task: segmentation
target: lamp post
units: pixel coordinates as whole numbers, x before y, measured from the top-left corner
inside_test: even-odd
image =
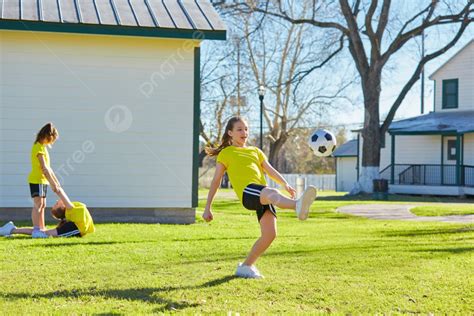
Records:
[[[259,98],[260,102],[260,149],[263,150],[263,103],[265,92],[265,87],[262,85],[260,85],[258,89]]]

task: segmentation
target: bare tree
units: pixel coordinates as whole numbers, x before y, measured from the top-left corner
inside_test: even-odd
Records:
[[[266,94],[263,112],[266,127],[265,142],[268,153],[269,161],[278,168],[283,165],[285,157],[280,152],[292,133],[308,116],[328,109],[333,106],[333,100],[341,96],[348,83],[338,83],[325,79],[322,75],[315,77],[315,70],[324,66],[343,48],[341,36],[336,34],[331,37],[322,38],[305,25],[288,24],[272,17],[266,18],[264,14],[252,12],[245,12],[234,10],[232,28],[233,34],[241,39],[242,51],[239,56],[245,63],[250,71],[240,75],[238,82],[246,81],[248,90],[244,92],[249,98],[257,101],[256,93],[258,86],[262,84],[266,86],[269,93]],[[318,60],[318,66],[313,64]],[[312,125],[318,124],[313,120]],[[297,6],[295,10],[302,9]]]
[[[317,29],[336,31],[347,40],[349,51],[360,77],[360,81],[363,94],[365,118],[362,132],[363,140],[361,177],[359,183],[361,191],[372,192],[372,179],[379,178],[381,138],[385,134],[404,98],[419,78],[424,65],[429,61],[443,54],[456,44],[468,26],[473,20],[473,0],[446,1],[434,0],[425,1],[424,7],[419,7],[421,2],[417,1],[410,3],[412,15],[403,19],[395,19],[391,16],[393,8],[392,0],[373,0],[369,1],[355,0],[349,4],[349,0],[329,1],[305,1],[311,10],[297,13],[291,10],[291,1],[270,1],[248,1],[228,6],[244,12],[259,12],[272,17],[276,17],[293,25],[307,25]],[[434,50],[423,57],[414,69],[390,109],[382,124],[380,124],[380,102],[382,75],[384,69],[391,58],[404,47],[428,30],[448,24],[456,26],[456,30],[452,34],[447,43],[442,43]]]

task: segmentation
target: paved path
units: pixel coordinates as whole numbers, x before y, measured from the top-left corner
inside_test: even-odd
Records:
[[[463,215],[441,216],[434,217],[432,216],[417,216],[410,212],[411,207],[412,208],[416,206],[412,205],[379,204],[368,204],[366,205],[351,205],[340,207],[336,210],[338,212],[358,216],[362,216],[373,219],[388,220],[398,220],[421,221],[435,221],[457,223],[474,223],[474,215]]]

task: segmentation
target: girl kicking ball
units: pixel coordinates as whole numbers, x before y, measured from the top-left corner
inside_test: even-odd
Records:
[[[251,146],[247,146],[248,133],[248,124],[243,118],[233,117],[228,121],[219,148],[207,148],[206,152],[211,156],[217,156],[216,171],[209,190],[206,207],[202,216],[204,220],[208,222],[212,220],[213,216],[211,208],[213,200],[225,172],[227,172],[235,192],[245,208],[256,211],[261,230],[261,237],[256,241],[246,259],[243,263],[239,263],[235,275],[239,277],[250,278],[264,278],[254,264],[261,254],[269,247],[276,236],[276,210],[274,206],[285,209],[293,209],[300,220],[307,219],[310,207],[317,195],[316,187],[309,186],[299,199],[295,199],[295,189],[290,186],[278,171],[271,166],[263,152],[258,148]],[[278,190],[268,187],[265,178],[264,173],[282,185],[292,198],[282,195]]]

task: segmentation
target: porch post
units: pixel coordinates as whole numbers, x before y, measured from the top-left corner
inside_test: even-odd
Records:
[[[395,136],[393,133],[391,136],[391,184],[394,184],[394,179],[395,169],[394,171],[395,163]]]
[[[444,183],[444,135],[441,135],[441,162],[440,160],[441,168],[441,185],[445,184]]]
[[[461,151],[460,156],[461,174],[461,185],[464,186],[465,184],[465,176],[464,159],[464,134],[462,134],[461,139]]]
[[[461,185],[461,134],[457,134],[456,137],[456,183],[458,186]]]
[[[360,133],[358,133],[357,136],[357,158],[356,162],[357,178],[357,182],[359,182],[359,174],[360,170],[359,166],[360,162],[360,152],[359,148],[360,144]]]

